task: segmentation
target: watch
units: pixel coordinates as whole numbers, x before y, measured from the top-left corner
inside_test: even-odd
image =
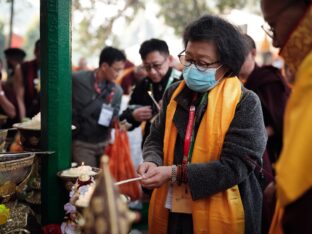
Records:
[[[171,170],[171,183],[173,184],[177,182],[177,166],[176,165],[172,165]]]

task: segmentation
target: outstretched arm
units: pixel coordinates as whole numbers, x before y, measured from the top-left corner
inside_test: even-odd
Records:
[[[14,106],[7,98],[4,91],[3,92],[2,83],[0,80],[0,105],[6,115],[10,118],[14,118],[16,115],[16,111]]]
[[[24,89],[22,73],[21,67],[22,66],[18,65],[15,70],[15,73],[13,79],[13,86],[16,96],[18,107],[19,108],[20,120],[22,120],[26,115],[26,110],[24,101],[25,89]]]

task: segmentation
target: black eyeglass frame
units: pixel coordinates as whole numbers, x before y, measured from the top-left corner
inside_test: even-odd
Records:
[[[265,22],[265,23],[261,25],[261,27],[268,36],[273,39],[275,32],[275,27],[270,25],[268,22]],[[290,2],[279,9],[274,15],[277,15],[277,17],[275,21],[277,20],[281,13],[288,9],[288,8],[292,6],[296,3],[298,2],[295,1],[290,1]]]
[[[154,63],[150,64],[143,64],[142,66],[144,70],[145,68],[145,71],[149,72],[153,69],[156,69],[154,70],[159,71],[162,67],[168,58],[169,57],[165,57],[164,61],[159,64],[152,64]]]
[[[261,26],[262,29],[266,34],[267,35],[271,38],[272,38],[274,37],[275,29],[272,27],[267,23],[263,24]]]
[[[185,57],[185,54],[182,54],[186,51],[184,50],[178,54],[178,57],[180,62],[184,67],[188,67],[192,65],[193,63],[197,70],[198,69],[200,71],[204,72],[208,70],[208,69],[212,67],[209,66],[220,63],[220,61],[218,60],[214,62],[210,63],[205,63],[204,66],[206,67],[200,66],[194,61],[187,61],[184,59],[183,61],[181,58]]]

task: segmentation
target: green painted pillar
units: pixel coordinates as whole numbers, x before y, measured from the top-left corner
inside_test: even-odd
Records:
[[[71,0],[41,0],[40,13],[41,56],[41,101],[42,123],[42,149],[47,150],[56,151],[51,155],[42,157],[42,222],[43,225],[50,223],[60,223],[64,215],[63,205],[69,200],[68,194],[56,174],[59,171],[69,167],[71,160],[71,63]]]

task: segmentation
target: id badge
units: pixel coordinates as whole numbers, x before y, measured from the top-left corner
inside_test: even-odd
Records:
[[[191,214],[192,212],[192,200],[190,190],[187,185],[183,184],[181,185],[175,185],[173,186],[172,203],[172,207],[171,211],[176,213],[180,213]]]
[[[98,124],[106,127],[109,127],[113,116],[113,111],[115,110],[111,107],[105,104],[103,104],[102,107],[100,115],[98,120]]]
[[[169,185],[166,199],[165,204],[165,208],[166,208],[170,210],[172,209],[172,202],[173,190],[173,186],[171,185]]]

